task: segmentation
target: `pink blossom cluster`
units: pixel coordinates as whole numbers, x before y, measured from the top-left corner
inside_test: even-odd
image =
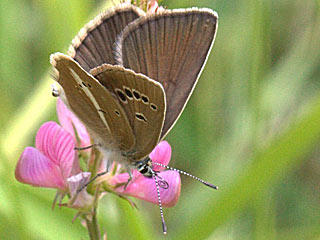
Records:
[[[91,139],[85,127],[79,120],[65,105],[59,98],[57,104],[57,112],[60,125],[52,121],[44,123],[37,132],[35,142],[35,147],[26,147],[20,157],[16,167],[15,174],[17,180],[23,183],[39,187],[52,188],[57,189],[61,196],[69,195],[70,199],[66,205],[70,207],[82,210],[89,209],[94,202],[94,195],[85,189],[78,194],[77,190],[89,181],[92,176],[92,172],[84,171],[80,166],[79,159],[84,159],[87,164],[90,160],[95,159],[94,153],[91,149],[82,151],[74,149],[77,147],[85,147],[91,145]],[[142,175],[136,170],[132,171],[133,178],[125,188],[125,185],[129,178],[129,174],[123,171],[119,164],[114,164],[113,170],[91,184],[95,186],[101,185],[100,190],[102,192],[110,191],[123,196],[130,196],[144,200],[153,203],[158,204],[158,200],[155,182],[152,178],[148,178]],[[169,188],[160,188],[161,199],[164,206],[170,207],[175,205],[179,199],[181,183],[179,174],[174,171],[164,171],[160,166],[155,166],[153,170],[161,172],[157,175],[168,183]],[[171,147],[166,141],[162,141],[157,146],[150,154],[151,161],[168,165],[171,157]],[[104,171],[105,167],[105,161],[99,160],[103,165],[99,166],[100,171]]]

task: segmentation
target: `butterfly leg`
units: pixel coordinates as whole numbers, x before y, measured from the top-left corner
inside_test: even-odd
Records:
[[[99,177],[104,175],[108,173],[109,171],[109,169],[106,169],[106,170],[100,173],[99,173],[96,175],[88,182],[82,186],[77,190],[77,194],[79,193],[85,188]]]
[[[89,149],[94,147],[98,147],[101,145],[99,144],[94,144],[84,147],[75,147],[74,150],[84,150]]]
[[[113,161],[107,160],[106,161],[106,170],[108,173],[111,169],[113,164]]]
[[[129,178],[124,187],[124,191],[125,190],[130,182],[133,178],[133,176],[131,170],[129,166],[126,166],[126,169],[129,175]]]

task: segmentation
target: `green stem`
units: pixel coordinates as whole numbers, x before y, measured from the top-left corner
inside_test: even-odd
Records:
[[[101,239],[99,225],[97,219],[96,208],[95,208],[90,217],[86,216],[84,218],[86,222],[87,227],[90,239],[91,240],[99,240]]]

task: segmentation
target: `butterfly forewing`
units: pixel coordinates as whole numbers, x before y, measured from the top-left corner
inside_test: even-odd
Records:
[[[139,17],[144,15],[144,12],[140,9],[130,4],[122,4],[107,10],[99,15],[85,26],[73,40],[68,53],[73,58],[87,71],[104,63],[114,64],[113,47],[115,40],[117,36],[127,24]]]
[[[68,56],[60,53],[56,53],[51,56],[51,63],[56,68],[59,73],[57,79],[58,83],[62,86],[66,97],[67,103],[71,109],[80,119],[94,135],[94,139],[100,144],[105,147],[116,147],[123,151],[130,151],[134,145],[135,140],[132,129],[125,112],[115,97],[93,77],[82,69],[78,63]]]
[[[165,102],[165,94],[161,84],[141,74],[137,74],[131,70],[118,66],[114,66],[105,64],[91,71],[93,76],[98,79],[100,83],[104,86],[116,96],[127,115],[135,136],[136,140],[132,157],[132,160],[139,160],[148,155],[154,148],[157,144],[159,140],[164,121],[166,105]]]
[[[191,9],[165,10],[160,12],[142,17],[130,23],[119,36],[116,45],[116,50],[115,55],[117,63],[133,70],[138,73],[142,73],[146,75],[150,78],[158,81],[163,85],[166,94],[167,108],[166,117],[161,137],[162,139],[172,127],[181,113],[191,94],[207,58],[214,40],[217,27],[217,14],[209,9],[201,9],[193,8]]]

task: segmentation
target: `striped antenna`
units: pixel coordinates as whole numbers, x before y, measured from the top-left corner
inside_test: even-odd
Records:
[[[156,174],[153,170],[152,174],[152,178],[154,179],[156,186],[158,199],[158,203],[160,211],[161,219],[162,223],[163,233],[165,234],[167,233],[167,229],[164,218],[162,205],[161,200],[160,194],[159,185],[158,181],[156,177],[158,176]]]
[[[200,182],[209,187],[217,190],[218,188],[218,187],[203,180],[195,176],[188,173],[172,167],[159,163],[155,162],[152,162],[153,165],[155,165],[163,167],[167,169],[175,171],[181,174],[185,175],[194,179]]]

